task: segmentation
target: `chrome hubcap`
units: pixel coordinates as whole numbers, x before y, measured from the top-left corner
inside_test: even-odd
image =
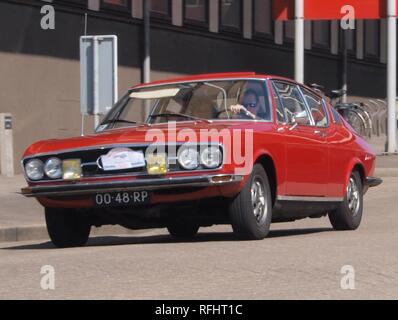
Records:
[[[348,206],[350,211],[353,216],[357,215],[359,210],[360,204],[360,194],[359,189],[355,180],[352,176],[347,187],[347,196]]]
[[[253,213],[258,223],[261,223],[266,219],[267,215],[267,203],[263,184],[261,179],[257,177],[253,180],[251,187],[251,197],[252,203]]]

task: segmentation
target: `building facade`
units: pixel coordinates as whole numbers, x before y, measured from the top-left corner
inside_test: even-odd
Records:
[[[0,113],[7,112],[13,114],[14,124],[15,167],[20,172],[19,159],[28,145],[37,140],[77,135],[81,133],[80,97],[79,40],[80,35],[113,34],[118,35],[119,51],[119,93],[142,80],[143,38],[143,0],[0,0]],[[272,0],[151,0],[151,80],[186,74],[237,71],[253,71],[293,77],[294,69],[294,21],[280,22],[272,20]],[[348,31],[348,87],[350,95],[386,97],[386,21],[367,20],[356,22],[356,29]],[[305,21],[305,82],[322,84],[329,88],[338,88],[341,84],[341,32],[338,21]],[[52,5],[55,10],[55,29],[42,30],[41,21],[44,15],[41,10],[44,5]],[[85,119],[85,133],[92,132],[92,119]]]

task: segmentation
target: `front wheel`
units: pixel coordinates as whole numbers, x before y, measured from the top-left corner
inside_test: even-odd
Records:
[[[256,164],[248,181],[242,190],[230,204],[229,212],[232,226],[234,233],[239,239],[246,240],[260,240],[265,238],[269,232],[272,216],[272,203],[270,187],[267,175],[264,169],[260,164]]]
[[[76,247],[85,245],[89,237],[91,226],[88,222],[87,218],[84,214],[72,209],[65,209],[45,208],[45,217],[49,236],[54,245],[59,248]]]
[[[351,175],[346,190],[346,195],[343,202],[339,206],[337,209],[329,213],[329,219],[332,225],[335,230],[354,230],[358,228],[361,222],[363,209],[363,192],[362,181],[360,175],[356,170]]]

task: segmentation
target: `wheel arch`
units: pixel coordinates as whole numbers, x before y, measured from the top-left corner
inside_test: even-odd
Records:
[[[276,167],[274,161],[270,155],[268,154],[263,154],[259,156],[255,160],[254,164],[261,164],[265,171],[266,171],[268,179],[270,184],[272,199],[272,205],[274,205],[276,200],[277,194],[277,189],[278,183],[277,178]]]
[[[347,171],[346,174],[343,192],[346,190],[350,177],[352,172],[357,171],[360,175],[363,188],[366,186],[366,172],[365,167],[361,161],[357,158],[356,158],[351,161]]]

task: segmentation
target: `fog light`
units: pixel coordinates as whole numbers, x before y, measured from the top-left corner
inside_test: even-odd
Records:
[[[232,176],[230,175],[227,175],[223,176],[218,176],[212,177],[212,182],[217,183],[221,183],[228,182],[232,181]]]
[[[148,174],[153,175],[157,175],[166,174],[167,172],[167,155],[165,154],[157,154],[155,155],[153,154],[148,156],[146,160],[147,162],[147,170]]]
[[[81,167],[81,163],[80,159],[70,159],[68,160],[64,160],[63,163],[63,179],[68,180],[76,180],[81,178],[82,172]]]

